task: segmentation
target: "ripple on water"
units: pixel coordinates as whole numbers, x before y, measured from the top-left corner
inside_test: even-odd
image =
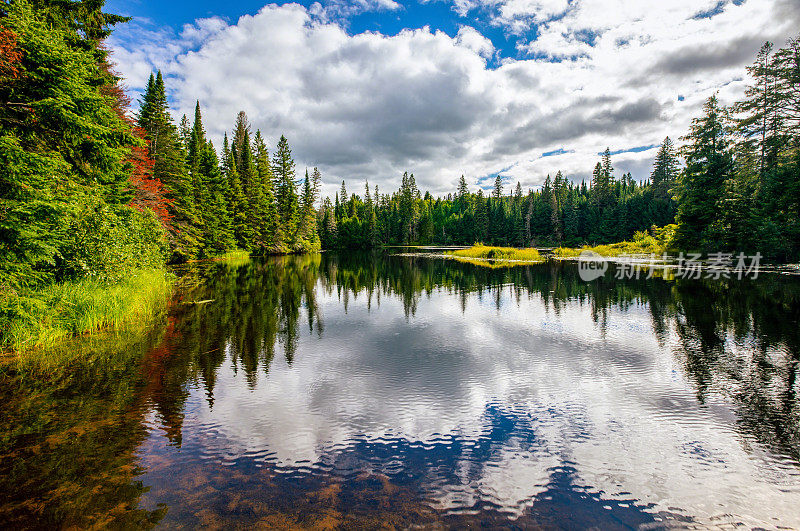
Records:
[[[632,527],[652,525],[775,525],[774,519],[800,526],[797,449],[782,447],[766,435],[772,429],[755,403],[780,411],[790,350],[778,344],[757,360],[758,341],[721,339],[717,352],[708,348],[708,336],[690,334],[682,314],[658,333],[649,297],[658,297],[659,310],[672,311],[674,291],[648,285],[655,293],[619,291],[605,307],[594,292],[556,300],[561,285],[516,296],[529,280],[509,283],[505,278],[482,290],[435,289],[410,301],[388,290],[367,310],[366,296],[350,297],[346,314],[339,291],[318,291],[314,302],[325,319],[325,332],[296,335],[291,360],[278,347],[267,368],[262,360],[255,377],[237,367],[231,350],[217,366],[214,386],[189,387],[183,428],[184,463],[193,458],[246,473],[255,462],[275,476],[289,496],[300,498],[336,482],[353,509],[367,497],[347,490],[354,487],[383,492],[405,488],[421,503],[455,517],[500,515],[507,520],[531,516],[547,523],[549,515],[582,514],[575,524],[621,522]],[[164,424],[157,416],[148,420],[148,427]]]

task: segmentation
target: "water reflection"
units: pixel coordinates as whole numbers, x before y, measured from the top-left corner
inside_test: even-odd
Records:
[[[703,524],[800,525],[800,423],[797,393],[800,280],[771,274],[754,281],[665,281],[660,279],[581,281],[574,266],[565,262],[496,270],[431,258],[326,254],[211,266],[186,273],[185,283],[198,286],[184,291],[165,328],[146,344],[128,350],[133,366],[120,381],[112,431],[81,440],[72,450],[42,443],[85,427],[87,419],[110,407],[107,397],[74,382],[3,407],[23,429],[3,435],[2,513],[23,522],[104,522],[179,525],[368,526],[443,523],[447,525],[551,525],[565,527],[665,525],[676,520]],[[13,489],[21,477],[44,475],[64,459],[92,461],[93,473],[77,482],[64,473],[28,492]],[[101,475],[125,487],[67,503],[53,493],[102,485]],[[92,410],[51,423],[41,421],[62,408],[81,412],[80,403]],[[10,397],[29,391],[31,382],[16,382]],[[30,506],[30,496],[52,500],[46,507]]]

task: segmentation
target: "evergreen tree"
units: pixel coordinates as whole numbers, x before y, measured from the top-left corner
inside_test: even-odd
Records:
[[[712,226],[716,218],[718,203],[723,194],[725,180],[732,176],[733,166],[731,127],[726,109],[721,108],[715,94],[703,106],[704,117],[693,120],[689,134],[684,139],[687,143],[685,150],[686,166],[679,180],[677,188],[679,205],[677,216],[679,227],[675,235],[678,244],[687,249],[697,249],[710,248],[714,242]]]
[[[664,140],[656,155],[654,166],[651,176],[651,180],[654,194],[660,198],[666,199],[670,197],[670,191],[674,186],[680,170],[678,158],[672,140],[667,136]]]
[[[758,151],[758,172],[760,180],[763,182],[768,167],[774,165],[777,158],[777,149],[779,148],[782,125],[778,111],[777,84],[777,69],[772,57],[773,46],[772,42],[766,42],[760,50],[755,63],[746,68],[756,83],[746,88],[744,100],[736,105],[734,111],[745,115],[738,123],[739,129],[748,142]]]
[[[261,191],[255,193],[255,199],[257,203],[256,212],[257,223],[254,227],[257,242],[254,247],[258,253],[276,252],[282,248],[283,236],[283,230],[279,223],[273,184],[274,178],[270,164],[268,150],[260,131],[257,131],[254,140],[254,178]]]
[[[493,191],[493,197],[496,199],[500,199],[502,196],[503,186],[502,177],[498,174],[495,179]]]
[[[197,229],[201,222],[196,209],[195,184],[186,165],[186,155],[170,114],[162,75],[159,71],[156,76],[151,75],[147,88],[141,100],[140,110],[137,119],[139,127],[144,131],[149,155],[154,162],[153,169],[153,177],[163,183],[167,193],[171,222],[169,227],[170,241],[173,252],[172,261],[182,261],[196,256],[200,250],[202,233]]]
[[[221,254],[236,247],[231,217],[228,208],[228,199],[229,192],[227,180],[220,170],[219,163],[213,144],[209,142],[204,145],[199,155],[198,170],[203,177],[203,181],[207,191],[203,194],[205,203],[200,211],[203,219],[202,225],[204,230],[203,239],[205,246],[203,253],[206,256],[213,256]]]
[[[297,236],[299,208],[295,180],[295,165],[287,139],[282,134],[273,157],[273,173],[275,180],[275,184],[278,219],[284,233],[285,243],[289,249],[295,250],[297,245]]]
[[[313,174],[310,178],[306,169],[301,199],[300,238],[300,242],[304,249],[309,251],[320,249],[320,241],[317,230],[316,221],[317,217],[314,205],[316,201],[321,178],[318,168],[314,168]]]

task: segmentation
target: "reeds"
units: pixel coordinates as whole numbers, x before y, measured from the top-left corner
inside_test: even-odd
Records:
[[[493,262],[521,262],[536,263],[544,261],[537,249],[533,248],[520,249],[508,247],[497,247],[485,246],[481,244],[477,244],[468,249],[460,250],[450,252],[454,257],[459,258],[477,260],[483,260]]]
[[[129,324],[145,325],[165,310],[172,288],[172,275],[162,270],[140,270],[115,283],[94,280],[89,278],[50,285],[28,293],[6,293],[0,296],[0,347],[20,353],[36,347],[46,348],[67,337],[90,334],[107,329],[119,329]]]
[[[571,248],[561,247],[554,249],[553,255],[562,258],[571,258],[578,257],[580,253],[586,250],[592,251],[602,256],[608,257],[612,257],[624,255],[649,255],[651,254],[660,255],[665,251],[665,246],[654,237],[644,233],[636,233],[634,236],[634,241],[624,241],[616,243],[591,247],[587,246],[580,248]]]

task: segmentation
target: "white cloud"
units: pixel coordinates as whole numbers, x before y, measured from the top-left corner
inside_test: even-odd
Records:
[[[456,43],[472,51],[485,58],[490,58],[494,53],[495,49],[491,41],[478,32],[477,30],[469,26],[462,26],[459,30],[456,36]]]
[[[326,22],[337,21],[341,21],[345,22],[348,17],[368,11],[392,11],[400,9],[402,6],[394,0],[357,0],[353,1],[341,0],[325,0],[322,2],[315,2],[309,8],[309,12],[318,19]]]
[[[144,26],[111,39],[115,57],[132,90],[142,87],[153,66],[165,70],[178,115],[191,112],[196,98],[202,102],[206,127],[216,143],[242,109],[272,142],[282,133],[287,135],[300,165],[321,166],[328,194],[344,178],[357,190],[365,177],[385,191],[394,190],[404,169],[414,172],[422,188],[439,194],[452,191],[459,176],[465,173],[471,181],[506,167],[509,180],[534,187],[559,168],[576,177],[588,175],[602,149],[620,150],[659,143],[665,135],[682,136],[704,100],[717,90],[728,103],[742,94],[746,64],[750,63],[763,39],[780,43],[797,30],[800,9],[788,0],[750,0],[740,5],[729,3],[714,17],[694,17],[717,6],[716,0],[690,0],[625,2],[621,0],[539,0],[458,0],[453,7],[464,14],[480,6],[493,9],[494,22],[522,35],[537,33],[536,40],[519,40],[520,59],[505,58],[496,69],[486,64],[495,52],[491,42],[472,27],[463,26],[455,37],[424,28],[387,36],[377,33],[348,34],[336,14],[343,4],[265,6],[259,13],[229,24],[217,18],[200,20],[176,33]],[[615,156],[615,168],[646,178],[653,150]],[[363,1],[358,9],[398,9],[393,0]],[[542,158],[543,153],[561,149],[569,153]]]

